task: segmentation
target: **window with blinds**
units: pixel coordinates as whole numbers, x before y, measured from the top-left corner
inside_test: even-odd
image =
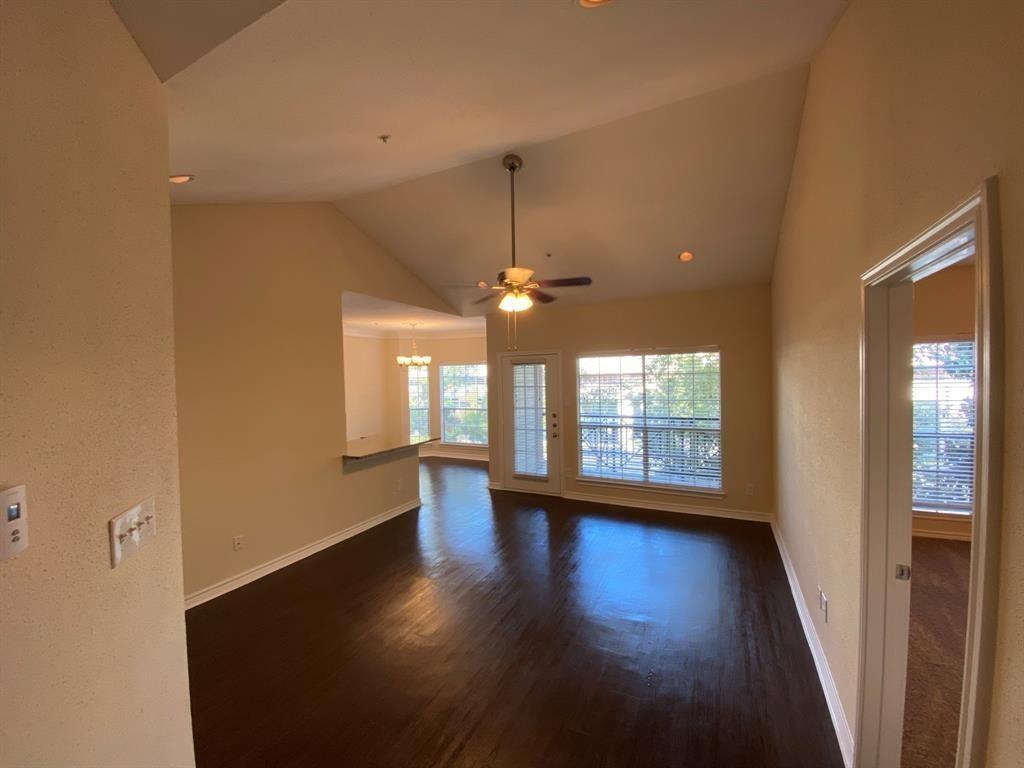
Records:
[[[578,358],[579,473],[583,477],[623,482],[706,490],[722,489],[720,358],[718,350],[682,353],[587,357]]]
[[[974,341],[948,341],[915,344],[913,348],[913,503],[915,508],[940,512],[971,513],[974,501],[975,389]]]
[[[475,445],[488,445],[487,398],[487,365],[482,363],[466,365],[446,365],[440,367],[442,442]]]
[[[411,441],[422,440],[429,438],[429,369],[425,366],[411,366],[407,368],[408,376],[409,433]]]
[[[547,399],[546,365],[542,362],[515,362],[512,367],[513,471],[516,475],[541,478],[548,478]]]

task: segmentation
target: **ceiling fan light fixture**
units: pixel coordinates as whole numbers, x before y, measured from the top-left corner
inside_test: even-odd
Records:
[[[511,313],[523,311],[528,309],[532,306],[533,302],[531,298],[528,294],[517,291],[510,291],[503,296],[499,305],[499,309]]]

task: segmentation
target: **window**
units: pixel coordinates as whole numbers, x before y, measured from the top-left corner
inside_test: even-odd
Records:
[[[579,468],[581,477],[718,491],[722,488],[720,367],[718,350],[687,353],[589,357],[578,358]]]
[[[975,420],[974,341],[948,341],[915,344],[913,348],[913,502],[915,509],[944,512],[971,513],[973,506]]]
[[[487,398],[487,365],[482,363],[466,365],[448,365],[440,367],[442,427],[442,442],[457,443],[475,445],[488,445]]]
[[[411,366],[407,368],[408,374],[409,428],[410,441],[429,439],[429,369],[425,366]]]
[[[546,479],[549,472],[547,430],[547,385],[546,364],[542,362],[514,362],[512,366],[513,467],[515,475]]]

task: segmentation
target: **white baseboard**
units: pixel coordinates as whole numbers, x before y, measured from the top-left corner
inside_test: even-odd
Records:
[[[451,448],[442,446],[436,447],[432,444],[428,444],[421,447],[419,455],[423,458],[431,458],[435,457],[444,458],[459,459],[482,462],[485,463],[489,462],[489,456],[486,450],[466,451],[464,452],[456,448]]]
[[[245,585],[329,547],[354,536],[421,505],[421,500],[418,498],[399,505],[350,527],[294,550],[244,572],[187,595],[184,600],[186,610],[213,599]]]
[[[745,520],[760,522],[771,522],[771,516],[765,513],[727,508],[702,506],[669,502],[641,500],[568,491],[563,491],[562,496],[568,499],[635,508],[673,512],[683,514],[688,514]]]
[[[774,520],[771,526],[807,642],[810,649],[827,704],[844,762],[846,768],[852,768],[854,755],[854,742],[852,732],[844,711],[829,665],[798,581],[795,569]]]

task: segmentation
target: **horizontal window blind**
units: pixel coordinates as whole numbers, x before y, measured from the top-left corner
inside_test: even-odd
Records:
[[[408,378],[409,428],[410,439],[415,441],[429,438],[429,369],[424,366],[411,366],[407,368]]]
[[[535,477],[548,477],[546,422],[547,417],[546,380],[546,368],[544,363],[523,363],[515,362],[512,368],[513,465],[514,474]]]
[[[442,423],[442,438],[444,442],[477,445],[486,445],[488,441],[487,402],[487,365],[483,363],[467,365],[446,365],[440,367]]]
[[[913,501],[916,508],[956,512],[971,512],[974,500],[975,392],[974,367],[975,348],[973,340],[914,344],[913,352]]]
[[[581,476],[617,481],[718,490],[722,488],[720,358],[717,350],[686,353],[583,357],[578,358],[579,470]]]

